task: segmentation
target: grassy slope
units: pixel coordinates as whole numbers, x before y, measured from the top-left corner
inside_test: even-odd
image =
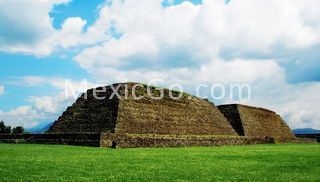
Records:
[[[297,181],[311,180],[316,181],[320,181],[320,145],[314,144],[261,145],[222,147],[173,148],[145,149],[119,149],[115,150],[100,148],[78,147],[74,146],[7,144],[0,144],[0,181],[7,180],[17,181],[17,179],[24,180],[84,180],[117,180],[121,181],[134,180],[151,181],[149,180],[166,181],[207,181],[227,179],[230,180],[248,180],[288,181],[292,180]]]

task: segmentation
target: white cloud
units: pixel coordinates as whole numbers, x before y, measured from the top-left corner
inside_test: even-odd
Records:
[[[199,75],[193,75],[201,81],[204,81],[214,83],[242,83],[255,84],[258,82],[265,82],[269,83],[275,81],[283,81],[285,78],[284,74],[284,70],[273,60],[244,60],[239,59],[230,61],[217,60],[213,61],[206,65],[203,65],[200,70]]]
[[[105,29],[100,28],[106,24],[98,21],[88,29],[88,31],[84,34],[83,29],[87,22],[79,17],[70,17],[65,20],[60,29],[55,29],[52,23],[53,21],[49,14],[56,5],[65,4],[69,3],[72,0],[40,0],[42,1],[26,0],[22,1],[16,0],[12,0],[8,1],[4,0],[0,0],[0,52],[21,53],[33,55],[41,57],[47,56],[61,49],[65,49],[83,44],[97,43],[98,42],[104,40],[109,36],[105,34]]]
[[[100,83],[107,82],[121,82],[130,81],[147,82],[152,79],[163,79],[167,84],[174,83],[179,83],[194,86],[199,83],[219,84],[240,83],[254,84],[262,82],[270,84],[276,82],[284,83],[285,79],[284,70],[273,60],[264,61],[258,60],[245,60],[239,59],[228,61],[218,60],[213,60],[206,64],[202,64],[200,68],[174,68],[163,70],[149,70],[146,68],[131,70],[119,70],[110,68],[102,67],[96,70],[95,74],[99,75],[101,79]],[[108,78],[106,80],[102,78]]]
[[[51,46],[54,42],[54,38],[56,31],[52,25],[52,21],[48,14],[55,5],[69,2],[69,0],[46,0],[40,1],[26,0],[22,1],[16,0],[12,0],[8,1],[4,0],[0,0],[0,28],[1,26],[0,35],[0,51],[9,52],[20,52],[39,56],[48,55],[52,53],[53,49]]]
[[[29,97],[28,101],[31,102],[35,109],[41,112],[54,114],[59,113],[61,113],[63,109],[65,109],[73,103],[80,95],[88,90],[88,89],[97,87],[99,86],[98,84],[94,84],[86,80],[78,81],[73,81],[68,79],[56,78],[47,78],[43,77],[44,82],[43,83],[49,84],[55,88],[59,90],[57,94],[53,95],[45,96],[33,96]]]
[[[320,43],[320,25],[314,17],[320,15],[314,11],[314,7],[320,7],[320,3],[312,1],[285,0],[281,1],[276,0],[266,1],[249,0],[245,2],[239,1],[234,1],[226,6],[223,0],[204,0],[202,5],[195,5],[187,1],[177,6],[161,7],[161,0],[155,0],[142,3],[134,0],[119,1],[115,0],[111,6],[107,5],[100,10],[107,12],[99,17],[113,24],[115,29],[125,35],[119,39],[113,39],[102,44],[90,47],[85,50],[75,58],[82,67],[90,71],[100,67],[132,67],[137,64],[147,63],[148,66],[154,64],[161,66],[168,65],[170,61],[178,57],[180,53],[185,55],[181,65],[186,67],[186,63],[200,64],[218,56],[220,52],[227,52],[232,55],[247,54],[269,55],[278,54],[278,50],[293,50],[308,47]],[[308,13],[310,8],[315,13]],[[168,56],[167,53],[175,53]]]
[[[5,87],[1,85],[0,86],[0,95],[2,95],[5,91]]]
[[[4,120],[8,125],[15,126],[20,125],[26,128],[30,128],[38,125],[44,122],[52,122],[69,106],[74,102],[79,95],[85,91],[90,88],[97,87],[99,84],[94,84],[85,80],[78,81],[55,77],[24,76],[26,77],[12,78],[8,82],[8,84],[11,84],[24,87],[48,87],[52,88],[52,92],[48,95],[40,96],[29,96],[26,101],[30,104],[22,106],[16,108],[9,111],[0,111],[0,120]]]
[[[81,19],[80,17],[73,17],[65,20],[65,21],[62,25],[62,27],[60,31],[59,32],[58,39],[61,39],[57,41],[60,42],[61,42],[61,46],[64,48],[66,48],[77,45],[81,42],[82,36],[82,31],[86,23],[86,21]]]
[[[60,97],[52,97],[48,96],[36,97],[32,96],[31,98],[30,96],[30,101],[34,103],[36,109],[46,111],[44,112],[53,113],[57,113],[59,110],[59,106],[60,108],[61,101],[64,101],[64,99]]]
[[[41,119],[46,119],[44,118],[46,117],[42,116],[34,110],[33,110],[31,106],[21,106],[7,112],[1,111],[0,109],[0,116],[1,120],[5,121],[6,124],[12,126],[23,126],[27,128],[33,127],[39,124],[34,120]]]
[[[178,51],[182,49],[189,53],[190,59],[205,61],[207,56],[217,55],[219,51],[232,50],[236,54],[251,52],[266,54],[274,53],[279,47],[283,49],[296,49],[303,48],[317,44],[320,39],[319,35],[320,27],[319,19],[320,15],[317,11],[320,7],[320,2],[312,0],[284,0],[280,1],[276,0],[266,1],[261,0],[233,1],[226,6],[223,0],[204,0],[202,4],[195,5],[187,1],[175,6],[162,7],[162,0],[151,0],[142,3],[136,0],[114,0],[111,5],[106,3],[100,8],[97,20],[85,30],[86,21],[78,17],[71,17],[67,18],[59,31],[52,26],[52,20],[49,15],[55,5],[69,2],[71,0],[54,0],[38,1],[26,0],[22,2],[16,0],[8,1],[0,0],[0,26],[3,27],[0,32],[0,50],[7,52],[19,52],[41,56],[50,55],[56,50],[85,45],[93,45],[76,58],[84,67],[94,58],[99,57],[95,63],[106,65],[122,65],[127,55],[143,56],[146,51],[151,51],[151,56],[159,56],[171,50]],[[126,35],[118,40],[111,39],[115,31]],[[121,48],[123,49],[121,55],[112,52]],[[92,53],[101,53],[100,57]],[[142,46],[146,49],[138,49]],[[97,47],[97,43],[102,44]]]
[[[314,127],[320,129],[320,124],[319,122],[320,118],[319,114],[320,110],[319,104],[320,100],[319,92],[320,92],[320,83],[312,83],[314,84],[309,84],[298,86],[291,86],[286,92],[281,95],[287,99],[291,99],[290,101],[278,104],[275,108],[286,118],[290,125],[296,128]],[[288,95],[291,98],[286,98],[285,95],[293,91],[294,89],[294,93]],[[281,100],[285,98],[277,98]]]

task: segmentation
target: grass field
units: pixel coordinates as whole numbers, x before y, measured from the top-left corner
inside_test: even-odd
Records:
[[[11,144],[0,144],[0,181],[46,181],[50,180],[59,181],[66,180],[91,181],[93,180],[102,181],[204,181],[229,180],[227,181],[242,180],[275,181],[320,181],[320,145],[316,144],[296,144],[274,145],[262,145],[215,147],[174,148],[132,149],[113,149],[51,145]]]

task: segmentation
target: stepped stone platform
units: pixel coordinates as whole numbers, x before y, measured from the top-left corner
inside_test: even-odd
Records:
[[[93,89],[89,90],[84,94],[71,106],[63,113],[48,131],[48,133],[109,133],[150,134],[166,135],[170,134],[183,135],[208,135],[212,134],[219,135],[238,135],[224,116],[214,104],[206,100],[192,96],[182,92],[182,97],[176,100],[170,97],[168,89],[164,89],[163,99],[151,99],[147,92],[147,85],[143,85],[137,86],[137,83],[122,83],[112,85],[113,88],[118,88],[118,93],[120,98],[115,97],[111,98],[113,91],[111,86],[98,88],[99,92],[99,97],[106,97],[101,100],[94,98]],[[160,92],[155,86],[149,89],[152,96],[160,96]],[[171,94],[177,96],[181,93],[175,92]],[[141,97],[141,99],[135,99],[134,96]]]
[[[3,136],[3,141],[9,142],[50,143],[70,144],[79,145],[87,145],[118,148],[119,147],[170,147],[193,146],[203,146],[236,145],[287,142],[297,141],[292,133],[281,117],[274,112],[265,109],[241,105],[224,105],[216,107],[213,103],[207,100],[193,96],[189,94],[130,82],[131,83],[120,83],[88,90],[86,93],[82,94],[72,106],[68,107],[64,113],[59,117],[44,135],[12,136]]]
[[[280,116],[273,112],[265,109],[241,105],[224,105],[217,107],[212,103],[207,100],[203,99],[184,93],[163,89],[163,97],[160,99],[152,99],[151,96],[156,97],[161,96],[160,88],[152,87],[137,83],[120,83],[89,90],[76,100],[77,101],[64,112],[47,132],[49,134],[101,134],[100,146],[107,147],[151,147],[174,146],[194,146],[252,144],[257,143],[272,143],[275,137],[279,138],[283,141],[295,138],[287,125],[283,121]],[[182,95],[179,99],[175,99],[178,95]]]
[[[47,132],[49,134],[103,134],[104,140],[110,142],[101,142],[102,146],[115,146],[115,141],[108,140],[105,136],[115,137],[117,138],[129,135],[192,135],[196,136],[209,135],[224,135],[237,136],[237,133],[224,116],[214,104],[206,100],[184,93],[173,91],[170,94],[176,98],[181,94],[180,99],[175,99],[171,97],[168,89],[163,89],[163,98],[159,99],[152,99],[151,96],[158,97],[162,95],[157,87],[150,87],[149,95],[147,85],[132,83],[121,83],[98,88],[97,96],[106,98],[101,100],[94,98],[94,90],[90,89],[84,94],[71,106],[64,112]],[[116,97],[114,93],[115,88],[117,88],[117,92],[120,97]],[[135,97],[141,97],[141,99],[135,99]]]

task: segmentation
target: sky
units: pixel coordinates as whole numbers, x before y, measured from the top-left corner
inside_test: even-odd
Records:
[[[200,84],[220,84],[227,87],[231,84],[246,84],[251,86],[251,99],[224,98],[220,99],[208,98],[216,104],[239,103],[268,108],[280,114],[291,128],[311,128],[320,129],[320,13],[320,1],[316,0],[225,0],[150,0],[146,1],[134,0],[14,0],[0,0],[0,119],[13,126],[21,125],[27,128],[40,127],[56,120],[66,108],[74,102],[75,98],[70,96],[66,97],[65,86],[68,82],[81,93],[88,88],[98,85],[107,85],[117,82],[133,81],[146,83],[152,79],[162,79],[160,85],[167,86],[175,82],[184,86],[184,91],[194,94],[196,86]],[[86,87],[81,86],[84,80],[88,82]]]

